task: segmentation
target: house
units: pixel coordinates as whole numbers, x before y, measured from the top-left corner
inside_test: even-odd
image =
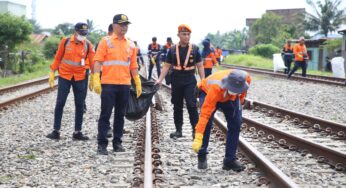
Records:
[[[0,14],[3,13],[9,12],[10,13],[17,16],[25,16],[26,14],[26,5],[24,5],[8,0],[9,1],[4,0],[6,1],[1,0],[0,3]]]
[[[37,44],[42,44],[48,37],[48,35],[44,34],[31,34],[31,36],[30,36],[33,42]]]

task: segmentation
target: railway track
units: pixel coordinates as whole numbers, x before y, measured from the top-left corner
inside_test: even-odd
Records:
[[[346,79],[342,78],[331,77],[327,76],[309,75],[306,76],[308,77],[302,77],[297,75],[299,74],[295,74],[289,79],[295,80],[306,81],[318,83],[329,84],[340,86],[345,86],[345,83]],[[222,64],[222,66],[226,68],[239,69],[247,71],[253,73],[270,75],[276,77],[283,78],[287,79],[287,75],[280,72],[278,72],[276,73],[270,70],[266,69],[256,68],[243,66],[239,66],[226,64]]]

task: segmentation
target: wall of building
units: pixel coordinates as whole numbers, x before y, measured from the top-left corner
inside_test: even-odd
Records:
[[[0,13],[4,13],[9,12],[14,15],[19,16],[25,16],[26,14],[26,6],[24,5],[19,4],[11,2],[12,1],[0,1]]]

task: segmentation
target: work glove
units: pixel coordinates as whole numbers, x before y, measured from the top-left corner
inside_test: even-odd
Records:
[[[101,88],[100,73],[94,73],[93,78],[93,88],[95,92],[95,93],[100,94],[101,94],[102,88]]]
[[[94,75],[95,74],[91,73],[89,79],[89,83],[88,87],[89,85],[89,90],[92,91],[93,91],[94,87],[94,81],[93,83],[94,77],[93,79]]]
[[[139,75],[137,75],[134,77],[134,81],[136,86],[136,90],[137,98],[142,94],[142,88],[141,81]]]
[[[49,78],[48,82],[51,88],[53,88],[55,84],[55,74],[52,70],[50,73],[49,71]]]
[[[156,63],[155,58],[153,56],[151,59],[152,64],[155,65]]]
[[[195,136],[194,141],[192,145],[192,148],[195,153],[198,153],[201,148],[203,140],[203,134],[199,133],[195,133]]]

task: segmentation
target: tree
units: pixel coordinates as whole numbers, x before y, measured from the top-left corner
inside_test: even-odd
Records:
[[[53,33],[53,34],[58,35],[66,35],[64,36],[70,35],[74,33],[74,25],[70,23],[63,23],[58,25],[54,28]]]
[[[270,12],[269,13],[265,13],[260,19],[256,20],[252,26],[250,28],[250,34],[255,37],[256,43],[257,44],[261,43],[265,44],[269,44],[272,42],[272,38],[277,36],[280,32],[282,25],[283,27],[282,21],[282,17],[274,13]]]
[[[216,34],[208,33],[206,37],[207,38],[209,38],[211,42],[215,47],[218,46],[221,48],[228,49],[244,49],[245,45],[245,41],[247,37],[247,31],[245,27],[242,31],[234,29],[236,30],[229,32],[228,32],[224,34],[220,34],[219,30]]]
[[[336,31],[340,26],[343,22],[346,23],[346,7],[340,8],[341,0],[334,0],[336,1],[329,0],[325,0],[323,5],[320,0],[319,0],[315,3],[314,1],[310,0],[306,0],[307,4],[309,4],[314,9],[315,13],[315,14],[306,13],[305,28],[310,31],[317,31],[327,37],[328,33],[331,32]]]
[[[29,19],[29,21],[33,28],[33,33],[38,34],[42,33],[42,31],[41,27],[37,21],[32,19]]]
[[[12,15],[9,13],[3,13],[5,14],[0,14],[0,45],[7,45],[7,46],[10,51],[14,49],[15,45],[22,43],[24,41],[28,41],[33,29],[29,21],[26,20],[24,16],[20,17]]]
[[[87,36],[87,39],[95,46],[100,41],[102,37],[107,36],[107,32],[106,32],[102,30],[96,30],[92,32]]]
[[[93,32],[94,31],[96,27],[95,28],[93,20],[87,19],[86,21],[86,25],[87,24],[89,28],[89,32]]]

